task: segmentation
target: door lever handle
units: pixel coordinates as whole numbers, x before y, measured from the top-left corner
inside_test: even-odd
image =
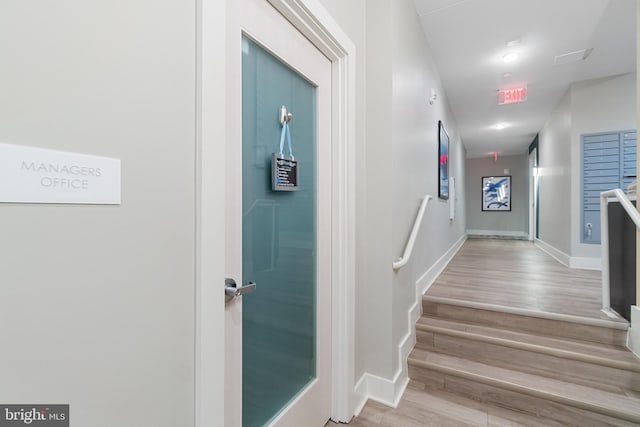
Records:
[[[252,292],[256,289],[256,283],[250,281],[248,285],[238,287],[234,279],[228,277],[225,281],[225,299],[227,303],[236,297]]]

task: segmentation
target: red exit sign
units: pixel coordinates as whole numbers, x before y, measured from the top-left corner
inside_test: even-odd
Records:
[[[518,103],[523,102],[527,100],[527,86],[518,87],[507,89],[503,89],[499,90],[498,97],[498,104],[501,105],[507,104]]]

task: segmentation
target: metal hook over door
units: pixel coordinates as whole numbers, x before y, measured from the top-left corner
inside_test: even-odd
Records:
[[[285,105],[282,105],[279,112],[279,120],[281,125],[283,125],[292,121],[293,117],[292,113],[288,112],[288,111]]]
[[[238,287],[234,279],[230,278],[225,278],[225,302],[228,302],[232,300],[236,297],[252,292],[256,289],[256,283],[250,281],[248,285]]]

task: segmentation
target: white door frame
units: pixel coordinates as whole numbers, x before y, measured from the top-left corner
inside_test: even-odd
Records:
[[[528,170],[529,180],[529,235],[528,240],[532,241],[536,241],[536,227],[537,205],[537,167],[538,169],[537,160],[537,148],[534,148],[529,154],[528,164],[529,164]]]
[[[220,66],[219,62],[228,48],[226,14],[226,3],[214,0],[198,0],[198,37],[197,126],[198,150],[197,154],[196,249],[196,353],[195,426],[202,427],[219,424],[224,418],[224,302],[223,293],[225,254],[226,249],[219,243],[224,241],[225,208],[218,205],[225,195],[224,185],[225,167],[218,160],[224,157],[224,145],[230,131],[224,110],[228,104],[225,88],[228,78],[240,78],[226,74],[226,64]],[[332,62],[332,123],[331,136],[333,145],[331,258],[332,266],[332,420],[348,422],[354,413],[355,297],[355,134],[355,46],[318,0],[267,0],[321,51]]]
[[[224,418],[224,331],[225,319],[223,287],[225,276],[225,247],[217,242],[224,241],[225,211],[218,201],[224,197],[226,165],[216,160],[225,153],[226,128],[226,105],[218,100],[225,99],[226,64],[215,55],[226,50],[226,1],[212,0],[196,0],[196,79],[194,89],[196,93],[196,196],[196,213],[195,234],[196,240],[195,349],[194,425],[199,427],[222,425]]]

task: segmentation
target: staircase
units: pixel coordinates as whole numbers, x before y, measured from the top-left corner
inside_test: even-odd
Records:
[[[570,316],[555,316],[537,312],[521,310],[498,311],[498,307],[443,298],[425,296],[423,300],[423,315],[416,324],[417,344],[408,358],[409,378],[425,385],[426,390],[435,390],[454,399],[469,399],[490,406],[514,411],[530,421],[532,425],[611,426],[640,426],[640,361],[625,347],[628,324],[609,320],[587,319]]]

